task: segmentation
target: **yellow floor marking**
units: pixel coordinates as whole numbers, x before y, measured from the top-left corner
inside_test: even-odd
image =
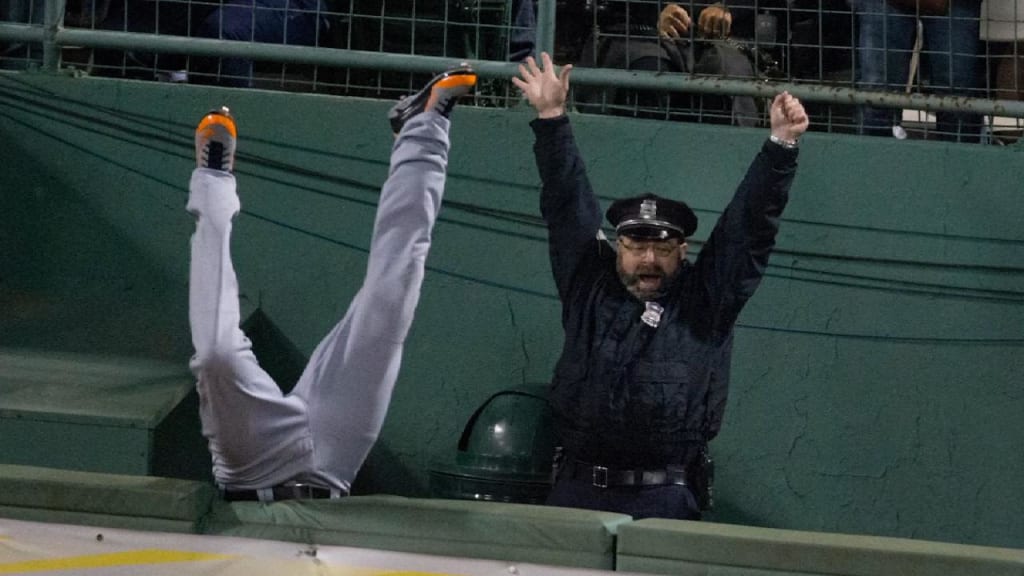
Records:
[[[435,572],[393,572],[385,571],[379,573],[378,572],[379,576],[460,576],[457,574],[451,574]]]
[[[24,561],[4,564],[0,564],[0,574],[7,574],[23,572],[38,572],[62,570],[148,564],[160,564],[164,563],[206,561],[224,559],[233,557],[228,555],[153,549],[155,550],[141,550],[113,553],[49,559]]]

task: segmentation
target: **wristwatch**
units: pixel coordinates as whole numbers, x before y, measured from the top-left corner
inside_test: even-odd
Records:
[[[778,137],[771,133],[770,137],[770,141],[784,148],[789,149],[794,149],[798,148],[798,140],[786,140]]]

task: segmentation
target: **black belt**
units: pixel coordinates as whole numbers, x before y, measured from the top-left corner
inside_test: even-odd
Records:
[[[271,487],[268,491],[260,490],[235,490],[221,489],[221,497],[228,502],[243,501],[261,501],[265,502],[287,500],[314,499],[332,499],[332,489],[300,483],[289,483]],[[264,491],[263,498],[259,496]],[[341,497],[342,493],[336,492]]]
[[[687,485],[685,468],[681,466],[669,466],[658,469],[616,469],[568,458],[562,465],[561,472],[571,478],[589,482],[594,486],[602,488],[628,486]]]

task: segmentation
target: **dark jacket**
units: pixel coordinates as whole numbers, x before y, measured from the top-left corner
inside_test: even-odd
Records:
[[[674,3],[685,9],[693,22],[692,30],[695,38],[700,13],[706,8],[717,3],[725,5],[733,15],[731,37],[752,40],[755,34],[756,4],[760,9],[777,8],[785,3],[778,0],[722,0],[661,0],[657,2],[633,0],[587,0],[581,4],[587,9],[583,17],[590,19],[596,18],[598,25],[603,33],[641,35],[645,32],[656,35],[659,16],[665,7]]]
[[[613,468],[688,464],[698,448],[718,433],[726,403],[734,322],[763,276],[795,172],[797,152],[766,141],[694,263],[683,262],[678,276],[658,302],[664,309],[656,329],[640,320],[646,306],[627,291],[617,275],[615,250],[599,235],[602,216],[566,116],[533,122],[536,161],[543,184],[540,209],[548,227],[551,266],[563,308],[564,348],[555,370],[550,393],[558,434],[568,456]]]

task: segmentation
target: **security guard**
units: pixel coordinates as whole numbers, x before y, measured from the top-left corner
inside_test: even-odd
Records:
[[[686,260],[687,238],[697,229],[697,217],[685,203],[651,194],[619,200],[605,214],[617,232],[614,245],[603,237],[599,207],[564,111],[571,65],[556,74],[549,55],[542,54],[543,68],[529,58],[514,81],[539,113],[531,124],[536,136],[535,155],[542,182],[541,210],[548,227],[553,275],[563,307],[564,347],[549,391],[557,432],[563,451],[549,504],[621,512],[635,517],[699,518],[700,509],[694,484],[704,482],[700,470],[707,443],[719,431],[726,402],[734,322],[763,276],[796,170],[797,141],[809,124],[801,102],[787,93],[778,94],[771,106],[771,133],[693,264]]]

